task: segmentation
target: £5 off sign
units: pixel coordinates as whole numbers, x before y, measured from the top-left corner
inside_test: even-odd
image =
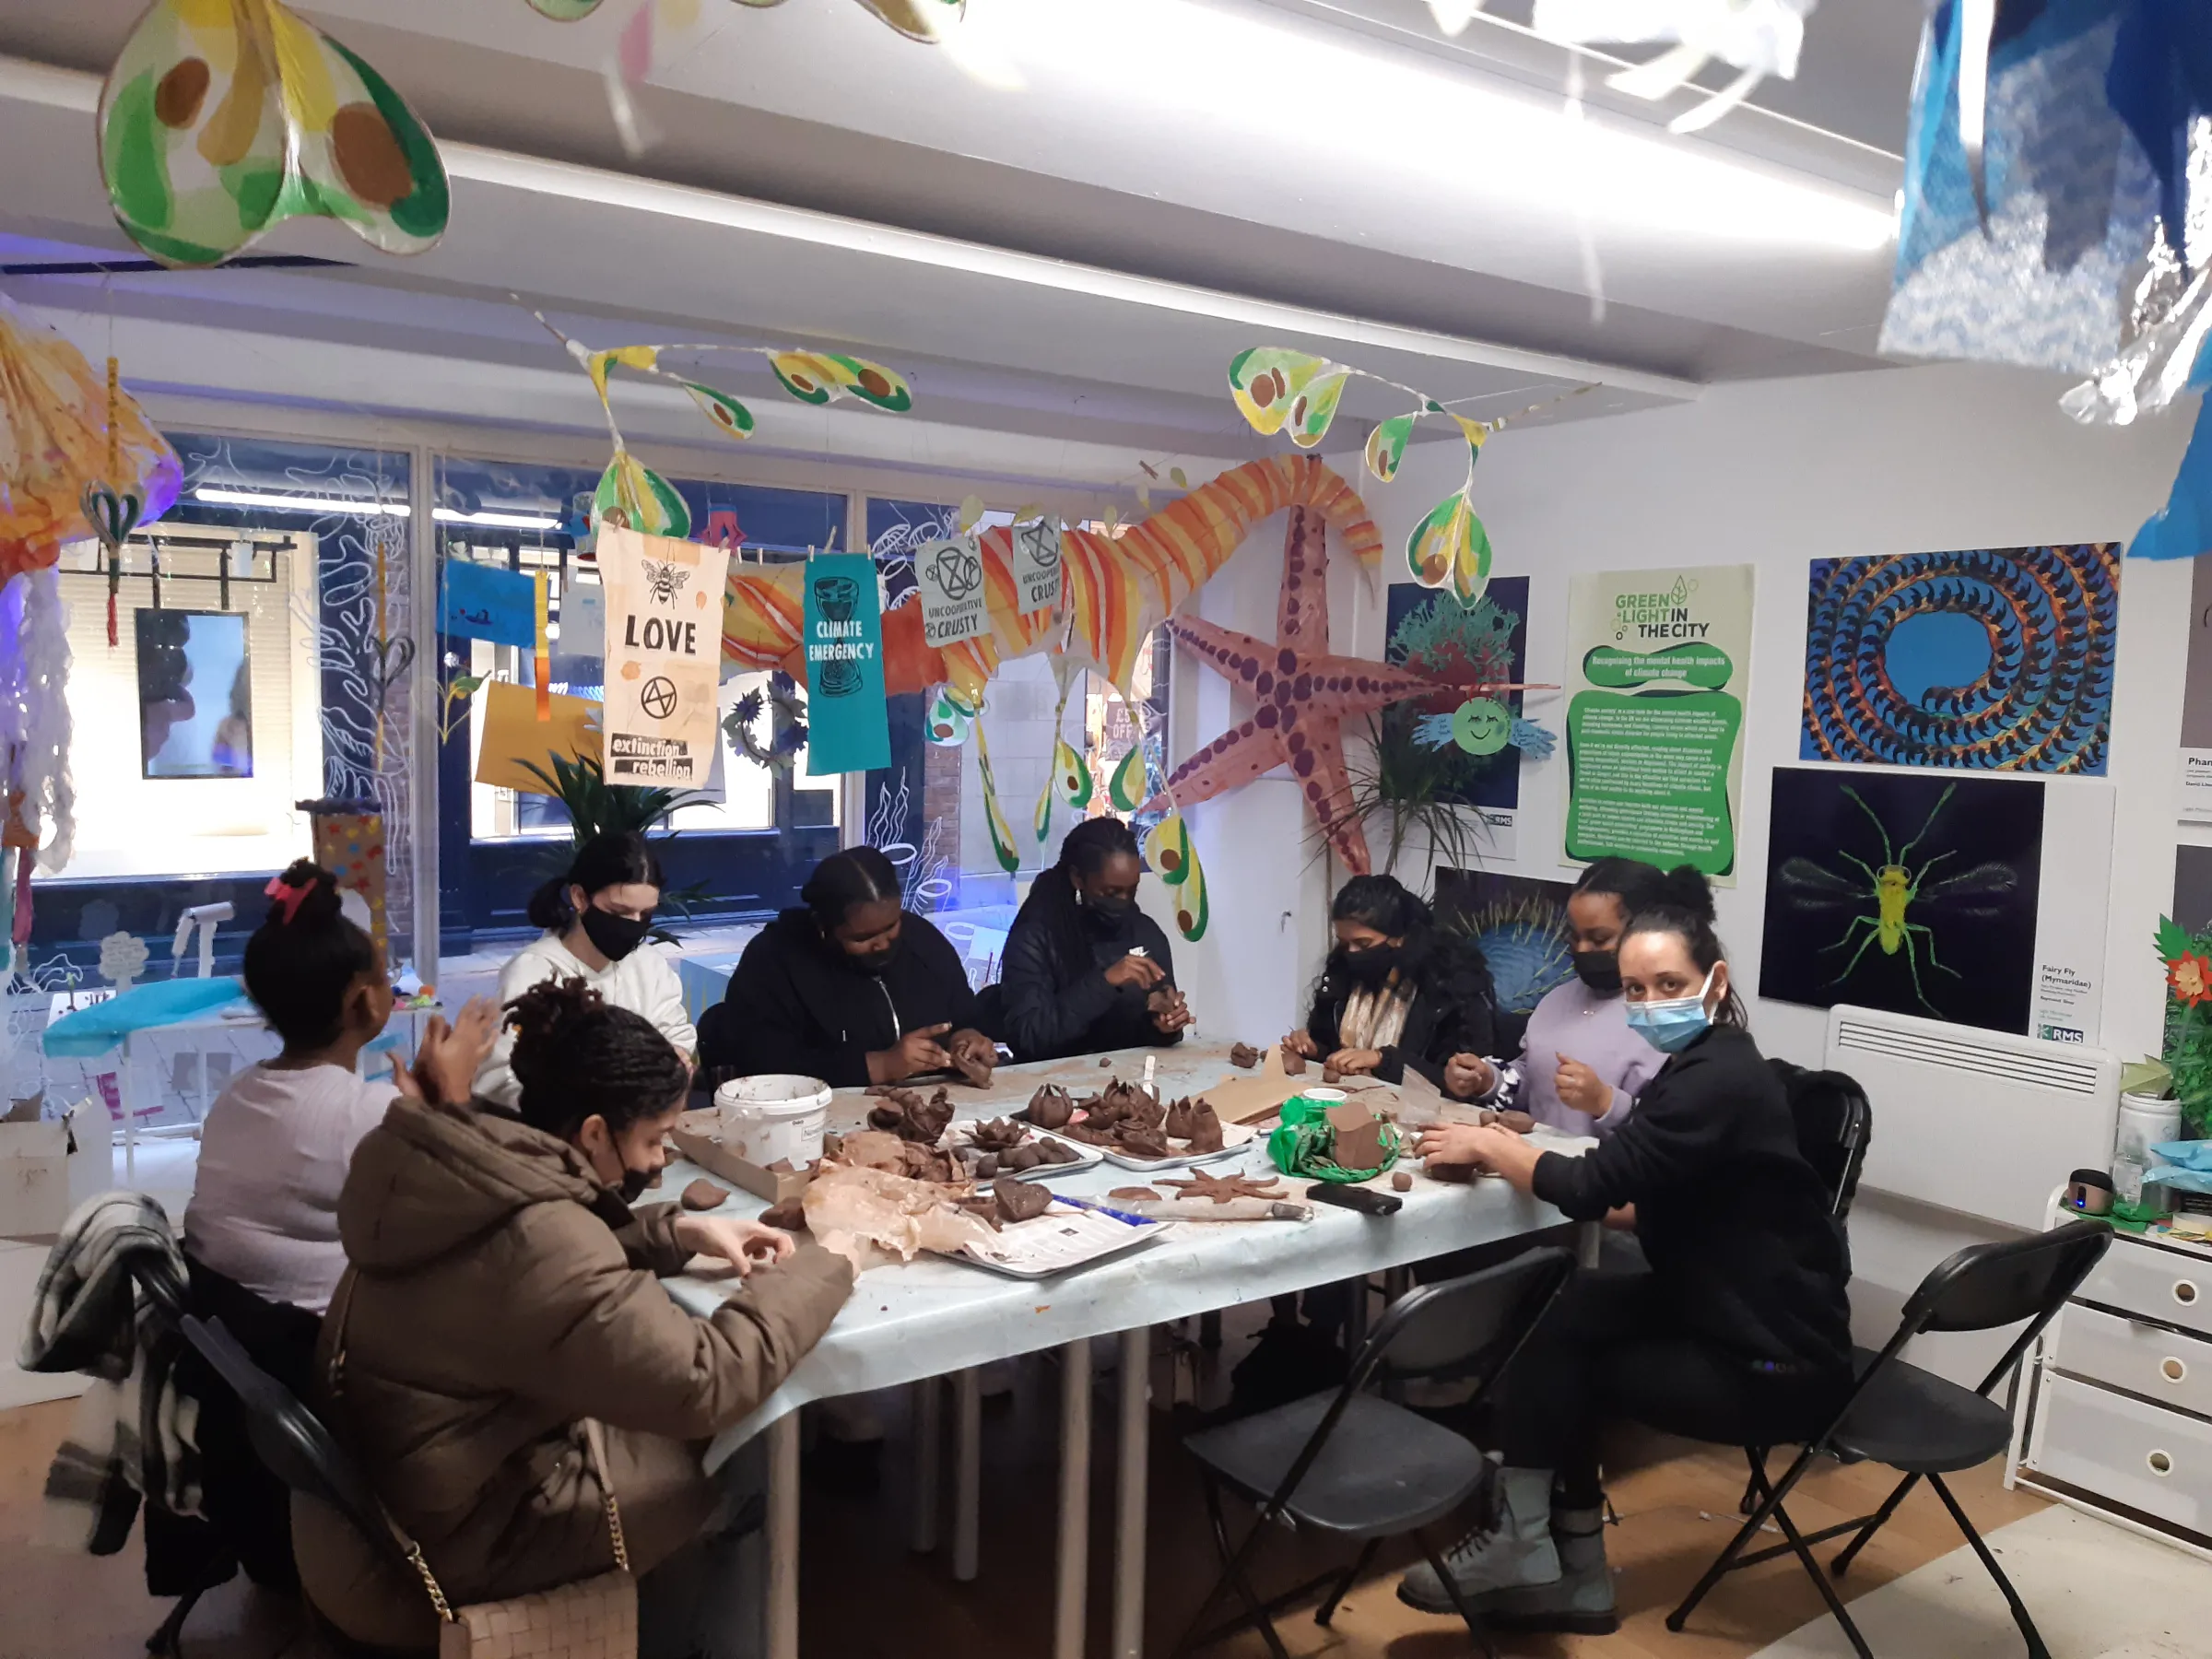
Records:
[[[606,700],[603,725],[606,778],[611,784],[704,787],[719,744],[717,693],[721,651],[722,602],[728,558],[727,549],[602,525],[597,548],[606,610]]]

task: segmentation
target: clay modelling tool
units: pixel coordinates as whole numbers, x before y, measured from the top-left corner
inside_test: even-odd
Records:
[[[1305,1197],[1311,1201],[1329,1204],[1372,1217],[1388,1217],[1404,1208],[1404,1200],[1394,1194],[1377,1192],[1362,1187],[1326,1182],[1316,1182],[1306,1190]]]
[[[1128,1212],[1151,1221],[1253,1222],[1273,1220],[1310,1222],[1314,1213],[1311,1206],[1296,1200],[1242,1197],[1219,1203],[1205,1199],[1176,1198],[1153,1201],[1125,1201]]]

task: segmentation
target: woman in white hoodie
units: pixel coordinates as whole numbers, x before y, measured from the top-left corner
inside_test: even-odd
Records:
[[[581,977],[609,1005],[630,1010],[652,1022],[688,1065],[695,1060],[698,1042],[676,971],[661,954],[644,947],[664,885],[663,870],[646,838],[634,831],[602,833],[581,846],[567,875],[548,882],[533,896],[527,912],[530,921],[547,931],[511,959],[500,975],[499,1002],[504,1007],[533,985],[549,979]],[[514,1034],[506,1028],[476,1078],[476,1097],[512,1110],[520,1099],[520,1088],[510,1066]]]

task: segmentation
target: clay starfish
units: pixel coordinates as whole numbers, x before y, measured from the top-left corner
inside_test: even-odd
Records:
[[[1259,702],[1253,715],[1200,749],[1175,770],[1147,811],[1170,803],[1182,809],[1253,781],[1278,765],[1289,767],[1335,853],[1351,873],[1368,873],[1371,865],[1360,819],[1354,808],[1342,750],[1342,722],[1405,700],[1448,695],[1463,698],[1511,687],[1453,686],[1383,663],[1330,654],[1327,614],[1325,527],[1322,513],[1296,505],[1289,510],[1277,638],[1274,644],[1200,620],[1179,617],[1166,624],[1178,641],[1229,679],[1240,681]]]
[[[1285,1196],[1279,1177],[1269,1176],[1264,1180],[1239,1173],[1221,1177],[1211,1176],[1203,1170],[1194,1170],[1188,1181],[1161,1181],[1159,1185],[1181,1189],[1183,1199],[1192,1200],[1208,1199],[1217,1204],[1225,1204],[1239,1198],[1277,1199]]]

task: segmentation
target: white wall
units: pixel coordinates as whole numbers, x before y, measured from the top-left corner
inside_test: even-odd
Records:
[[[1563,678],[1568,582],[1575,572],[1684,562],[1757,565],[1755,641],[1747,690],[1740,884],[1719,894],[1720,924],[1744,991],[1757,986],[1771,767],[1797,761],[1807,562],[1818,558],[2128,538],[2166,497],[2194,412],[2124,430],[2077,428],[2054,406],[2065,380],[2023,371],[1944,366],[1713,387],[1693,404],[1630,416],[1505,432],[1486,447],[1477,497],[1494,543],[1497,573],[1531,575],[1529,673],[1536,680]],[[2118,794],[2112,868],[2074,868],[2065,878],[2110,885],[2101,1043],[2128,1058],[2157,1048],[2164,997],[2148,942],[2157,916],[2171,904],[2175,840],[2175,775],[2191,573],[2185,566],[2131,563],[2124,568],[2110,779]],[[1853,1216],[1861,1335],[1888,1324],[1902,1296],[1948,1251],[1986,1234],[1983,1224],[1870,1194]],[[1384,535],[1388,566],[1402,578],[1404,539],[1428,508],[1459,485],[1465,458],[1455,443],[1418,449],[1391,487],[1362,484]],[[1549,763],[1524,766],[1519,857],[1503,868],[1559,880],[1564,752]],[[1824,1039],[1823,1011],[1751,998],[1754,1030],[1767,1053],[1818,1064]],[[1561,732],[1563,699],[1536,694],[1528,712]],[[1365,655],[1381,654],[1379,614],[1359,641]],[[1905,1129],[1877,1121],[1877,1136]]]

